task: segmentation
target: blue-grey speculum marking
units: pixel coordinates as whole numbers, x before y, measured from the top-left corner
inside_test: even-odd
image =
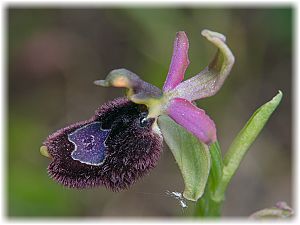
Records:
[[[89,165],[100,165],[104,162],[105,158],[106,148],[104,143],[107,138],[109,134],[110,130],[103,130],[101,127],[101,122],[93,122],[82,127],[76,130],[68,135],[68,140],[73,143],[75,147],[71,154],[71,156],[73,159]]]

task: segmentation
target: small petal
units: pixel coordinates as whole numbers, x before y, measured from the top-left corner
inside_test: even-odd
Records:
[[[216,94],[222,86],[225,80],[228,76],[231,70],[235,60],[233,55],[231,51],[224,41],[226,40],[225,36],[219,33],[207,30],[203,30],[202,34],[204,37],[218,48],[217,52],[214,58],[211,62],[205,69],[195,76],[181,83],[172,91],[171,96],[174,97],[178,97],[186,99],[192,101],[203,98],[211,96]]]
[[[162,92],[159,88],[142,80],[139,76],[132,72],[126,69],[115,69],[110,72],[107,76],[105,80],[98,80],[94,82],[94,84],[105,87],[109,87],[128,88],[127,95],[128,99],[138,104],[144,104],[148,105],[149,100],[154,99],[158,99],[162,97]]]
[[[166,81],[165,82],[163,89],[163,91],[168,91],[173,89],[174,88],[183,80],[185,72],[189,64],[188,53],[189,44],[188,39],[185,33],[186,32],[181,31],[177,33],[176,38],[174,42],[173,56],[172,57],[170,66]]]
[[[198,108],[190,102],[184,99],[179,98],[175,98],[170,101],[167,111],[167,114],[176,122],[187,129],[190,132],[199,138],[199,140],[207,144],[213,143],[217,140],[216,133],[216,128],[214,122],[206,115],[204,110]]]

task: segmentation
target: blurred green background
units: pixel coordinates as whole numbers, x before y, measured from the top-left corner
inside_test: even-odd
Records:
[[[7,10],[8,72],[8,130],[6,206],[8,217],[97,216],[184,216],[190,214],[181,209],[177,201],[165,194],[166,190],[175,191],[183,191],[183,181],[172,155],[166,146],[158,166],[146,177],[134,185],[130,190],[117,193],[113,193],[103,188],[84,190],[70,190],[59,185],[49,178],[46,171],[49,160],[39,154],[39,148],[43,140],[52,132],[71,123],[89,118],[97,107],[107,101],[124,94],[124,90],[100,88],[92,84],[95,79],[104,79],[110,70],[118,68],[126,68],[140,75],[143,79],[156,85],[162,87],[170,62],[175,35],[177,31],[183,30],[187,32],[190,42],[189,58],[191,62],[185,77],[193,76],[202,70],[212,58],[216,49],[200,35],[201,30],[206,28],[225,34],[229,45],[237,59],[231,74],[218,94],[197,103],[214,119],[217,126],[219,139],[222,149],[226,150],[235,136],[255,110],[274,96],[280,88],[284,94],[283,100],[278,108],[242,163],[228,190],[223,212],[223,216],[233,216],[244,217],[260,209],[274,205],[277,201],[282,200],[293,206],[292,195],[292,103],[293,11],[292,7],[280,8],[206,8],[196,7],[160,8],[46,8],[9,6]]]

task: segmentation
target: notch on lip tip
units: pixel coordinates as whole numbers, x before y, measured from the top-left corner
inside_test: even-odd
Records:
[[[40,151],[41,155],[42,155],[48,158],[51,158],[50,153],[49,155],[48,148],[47,147],[43,145],[43,146],[40,147]]]

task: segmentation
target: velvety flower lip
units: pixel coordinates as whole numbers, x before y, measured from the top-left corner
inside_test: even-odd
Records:
[[[70,188],[90,188],[100,186],[104,186],[114,191],[120,191],[128,188],[141,178],[146,175],[157,165],[162,149],[162,137],[152,131],[153,118],[146,119],[147,110],[144,105],[137,104],[130,101],[126,98],[117,98],[101,106],[90,119],[70,125],[57,131],[52,134],[45,140],[41,149],[41,153],[52,160],[48,167],[48,172],[51,177],[59,183]],[[101,147],[105,138],[105,150]],[[110,131],[108,135],[108,127]]]
[[[205,69],[193,77],[182,82],[186,70],[189,64],[188,52],[189,46],[189,41],[184,31],[178,32],[175,39],[173,53],[169,70],[163,88],[162,94],[150,84],[145,85],[145,81],[141,82],[136,74],[134,77],[128,76],[132,72],[122,69],[117,72],[112,71],[105,80],[95,81],[96,84],[107,87],[110,86],[128,88],[127,95],[128,99],[138,104],[143,104],[147,105],[149,112],[148,117],[156,118],[163,114],[170,116],[173,120],[190,132],[197,136],[199,140],[207,144],[211,144],[217,140],[216,127],[213,121],[203,110],[196,107],[193,103],[193,101],[215,95],[220,89],[231,70],[235,60],[233,55],[226,43],[226,37],[219,33],[207,30],[203,30],[201,34],[218,49],[213,59]],[[121,85],[116,85],[118,80],[127,80]],[[153,89],[157,94],[153,94]],[[139,79],[139,82],[135,81]]]

